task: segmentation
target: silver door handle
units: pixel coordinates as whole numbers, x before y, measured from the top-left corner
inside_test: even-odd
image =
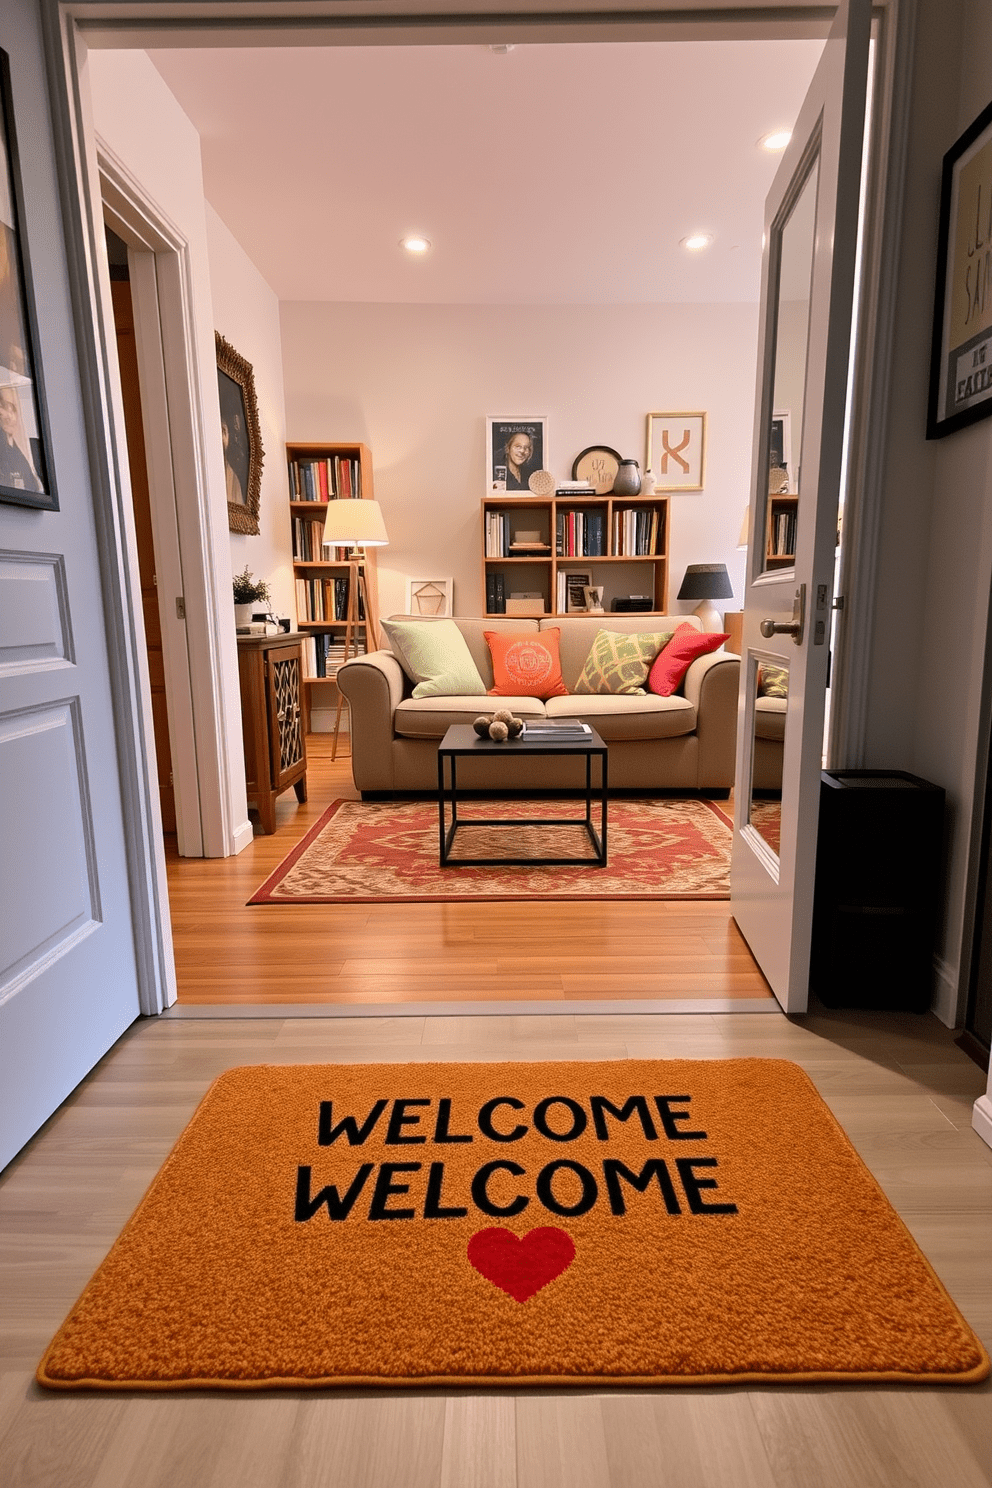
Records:
[[[766,639],[779,634],[789,634],[797,646],[801,644],[804,632],[805,598],[805,585],[801,585],[795,594],[792,620],[788,622],[775,621],[771,618],[762,619],[759,626],[761,635]]]

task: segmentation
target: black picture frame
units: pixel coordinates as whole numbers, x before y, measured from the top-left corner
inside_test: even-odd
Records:
[[[933,332],[926,438],[936,440],[992,415],[992,106],[991,102],[945,154],[942,167]]]
[[[51,511],[60,510],[51,455],[51,441],[38,346],[37,319],[24,225],[25,215],[14,115],[9,56],[0,48],[0,502]]]
[[[253,368],[219,332],[215,332],[219,398],[226,484],[229,530],[246,535],[259,535],[261,473],[264,457]]]

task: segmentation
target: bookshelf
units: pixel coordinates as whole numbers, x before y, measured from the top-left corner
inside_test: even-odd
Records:
[[[298,629],[303,634],[304,684],[312,704],[312,689],[329,687],[327,707],[338,704],[335,676],[348,638],[352,655],[357,649],[375,649],[377,593],[374,549],[368,550],[364,566],[369,603],[364,609],[355,634],[349,635],[348,604],[350,586],[357,584],[359,566],[347,549],[336,549],[333,559],[325,558],[322,545],[323,528],[329,501],[339,499],[374,499],[371,450],[363,443],[335,442],[291,442],[286,445],[289,485],[289,501]]]
[[[502,494],[483,498],[483,595],[486,616],[504,615],[497,590],[502,579],[503,605],[514,593],[536,595],[543,601],[545,616],[568,614],[567,575],[589,573],[589,583],[604,586],[604,608],[609,614],[612,599],[645,594],[651,601],[650,613],[667,613],[669,512],[667,496],[654,494],[634,497],[569,495],[509,498]],[[521,545],[520,533],[538,534],[533,544]]]
[[[766,571],[794,566],[795,562],[796,531],[799,497],[795,494],[769,494],[766,545]]]

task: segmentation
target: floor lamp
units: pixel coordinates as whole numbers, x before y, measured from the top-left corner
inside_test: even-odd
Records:
[[[377,650],[379,645],[376,621],[370,598],[367,574],[367,548],[388,545],[388,538],[379,503],[370,499],[332,499],[326,506],[323,536],[324,551],[342,548],[350,549],[347,609],[345,619],[344,656],[340,665],[350,659],[361,623],[361,609],[364,609],[366,649]],[[331,759],[336,758],[339,739],[343,702],[343,696],[338,686]]]

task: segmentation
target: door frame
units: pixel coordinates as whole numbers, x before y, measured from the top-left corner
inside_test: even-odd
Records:
[[[531,41],[698,39],[825,35],[834,9],[741,4],[732,15],[701,3],[666,17],[655,10],[612,18],[571,12],[514,15],[348,14],[349,0],[329,0],[291,15],[279,0],[268,0],[247,16],[203,0],[173,8],[168,0],[121,0],[109,8],[100,0],[39,0],[45,43],[67,258],[84,392],[96,516],[101,538],[105,606],[134,910],[142,1010],[155,1013],[174,1000],[174,972],[160,825],[151,797],[152,735],[143,704],[140,594],[128,544],[126,450],[121,411],[114,408],[109,287],[100,280],[103,210],[100,178],[84,76],[87,45],[140,48],[152,34],[175,45],[247,45],[261,33],[268,45],[475,43],[511,39],[523,31]],[[867,715],[867,684],[878,525],[877,481],[870,481],[884,455],[884,419],[868,417],[886,406],[895,312],[894,290],[880,279],[884,253],[897,253],[906,155],[904,129],[894,132],[908,108],[916,0],[888,0],[874,9],[875,41],[884,45],[885,73],[879,67],[874,130],[894,146],[891,157],[875,152],[874,186],[867,203],[864,309],[875,331],[857,383],[858,439],[849,482],[849,558],[843,580],[851,597],[840,632],[834,677],[834,734],[850,763],[861,762]],[[214,604],[204,602],[207,675],[200,676],[190,647],[192,693],[212,700],[217,743],[225,741]],[[209,540],[199,542],[196,553],[183,553],[184,591],[214,601],[217,581]],[[206,538],[199,392],[192,356],[187,359],[189,407],[201,538]],[[226,809],[227,753],[216,754],[220,814],[226,831],[221,853],[241,850]],[[200,779],[201,811],[206,837],[206,792]]]

